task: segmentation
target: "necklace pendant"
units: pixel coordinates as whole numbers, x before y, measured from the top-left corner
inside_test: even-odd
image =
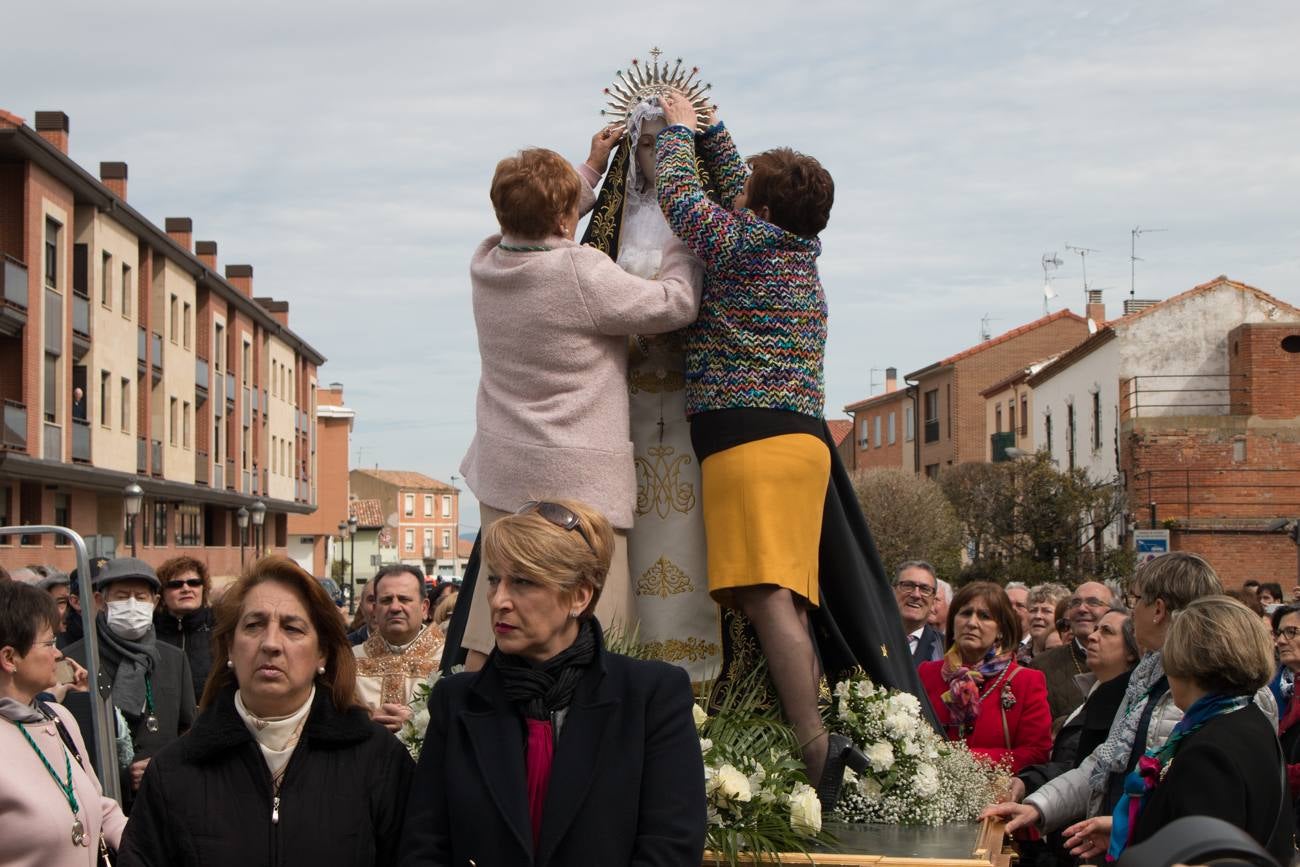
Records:
[[[145,727],[148,732],[152,733],[156,733],[159,731],[160,727],[158,719],[151,713],[145,718]]]
[[[74,820],[71,831],[71,840],[74,845],[84,847],[88,846],[87,840],[84,827],[79,818]]]

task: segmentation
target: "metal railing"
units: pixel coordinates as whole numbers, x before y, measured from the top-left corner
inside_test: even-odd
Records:
[[[88,338],[90,334],[90,302],[88,297],[74,291],[72,295],[72,317],[73,321],[72,328],[73,332]]]
[[[48,460],[62,461],[63,457],[63,432],[61,426],[47,422],[44,424],[42,457]]]
[[[225,395],[227,400],[233,403],[236,397],[235,380],[233,372],[226,372]]]
[[[219,490],[224,488],[224,468],[221,462],[217,461],[212,468],[212,488]]]
[[[256,494],[256,490],[252,481],[253,477],[249,470],[246,469],[242,471],[242,477],[241,492],[245,494]]]
[[[152,475],[161,477],[163,474],[163,445],[161,441],[153,438],[150,443],[151,449],[151,471]]]
[[[195,483],[207,486],[209,479],[209,472],[211,463],[207,451],[195,450]]]
[[[0,285],[3,301],[7,304],[26,310],[29,306],[28,270],[24,264],[8,255],[0,257]]]
[[[227,459],[225,467],[225,488],[232,491],[235,487],[236,481],[235,464],[234,459]]]
[[[148,462],[148,443],[146,437],[137,437],[137,474],[147,474],[149,465]]]
[[[196,389],[201,389],[206,393],[209,388],[209,362],[205,359],[196,357],[196,368],[195,381]]]
[[[1010,456],[1006,454],[1007,449],[1015,446],[1016,440],[1016,434],[1013,432],[1001,432],[990,435],[991,458],[992,462],[1002,462],[1010,460]]]
[[[137,344],[137,355],[138,361],[142,364],[147,361],[148,341],[147,330],[142,326],[138,327]]]
[[[72,459],[74,462],[91,463],[91,428],[88,420],[73,418],[72,423]]]
[[[1141,417],[1226,415],[1232,414],[1233,407],[1241,402],[1240,396],[1248,393],[1245,374],[1218,373],[1214,374],[1143,374],[1121,380],[1119,395],[1120,421]]]
[[[151,362],[153,367],[161,370],[163,366],[163,340],[162,335],[156,332],[151,332]]]
[[[1141,470],[1134,473],[1131,491],[1135,513],[1141,515],[1144,510],[1154,510],[1157,520],[1242,519],[1268,519],[1300,513],[1300,469],[1234,467],[1210,469],[1180,468]]]
[[[24,451],[27,447],[27,409],[25,405],[16,401],[6,399],[3,403],[3,429],[0,433],[0,446]]]

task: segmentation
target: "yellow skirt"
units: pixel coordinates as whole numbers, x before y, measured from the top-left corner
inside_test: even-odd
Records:
[[[818,558],[823,512],[830,472],[830,455],[824,440],[802,433],[776,436],[745,443],[707,457],[701,464],[704,521],[706,530],[709,591],[715,600],[727,606],[731,589],[759,585],[777,585],[788,589],[818,606]]]

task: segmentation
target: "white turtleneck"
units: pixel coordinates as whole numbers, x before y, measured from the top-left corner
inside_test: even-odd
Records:
[[[278,780],[288,763],[299,740],[314,699],[315,689],[314,685],[306,700],[298,709],[286,716],[271,718],[260,718],[251,713],[244,704],[239,689],[235,694],[235,709],[257,742],[273,778]]]

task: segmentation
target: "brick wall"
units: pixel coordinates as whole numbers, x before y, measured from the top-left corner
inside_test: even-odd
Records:
[[[859,469],[883,467],[899,468],[911,466],[914,443],[906,440],[906,409],[910,402],[905,388],[886,394],[878,396],[867,405],[851,411],[854,427],[845,440],[842,454],[848,453],[844,463],[851,469]],[[895,416],[895,441],[891,446],[888,435],[888,419],[891,413]],[[876,418],[880,418],[881,432],[881,445],[877,448],[875,436]],[[862,445],[862,437],[870,435],[870,444],[867,448]],[[865,435],[863,429],[864,422],[867,426]]]
[[[1216,571],[1226,589],[1240,589],[1247,580],[1277,581],[1289,597],[1291,587],[1299,583],[1296,546],[1286,534],[1243,531],[1175,531],[1171,532],[1171,549],[1199,554],[1207,560]]]
[[[1300,416],[1300,346],[1300,324],[1251,323],[1241,325],[1229,332],[1227,344],[1233,413],[1270,419],[1294,419]]]

